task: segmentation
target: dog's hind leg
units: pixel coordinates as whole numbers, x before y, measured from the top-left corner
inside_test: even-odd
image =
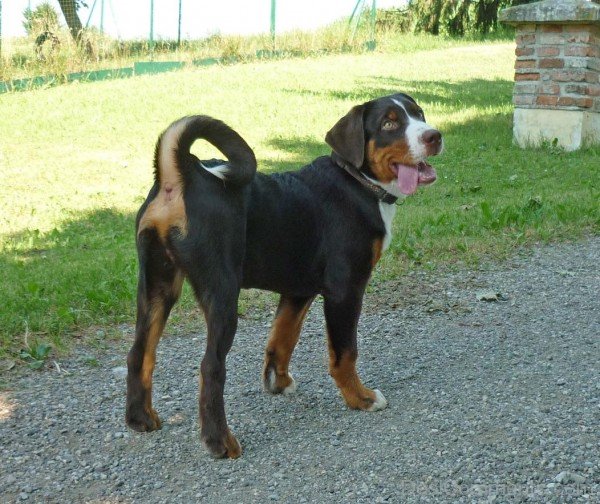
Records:
[[[325,297],[324,302],[324,307],[329,345],[330,364],[329,370],[346,403],[350,408],[371,411],[383,410],[387,405],[387,401],[379,390],[371,390],[363,385],[356,371],[356,363],[358,355],[357,344],[357,328],[362,302],[362,294],[360,295],[348,295],[344,300]]]
[[[138,237],[139,272],[137,302],[137,314],[135,340],[127,358],[128,365],[126,411],[126,422],[132,428],[139,431],[152,431],[160,428],[161,424],[158,416],[152,405],[152,375],[155,367],[156,349],[171,309],[179,297],[184,277],[183,273],[176,266],[153,228],[141,232]]]
[[[296,388],[296,384],[288,369],[292,354],[299,338],[303,322],[315,296],[307,297],[293,297],[281,296],[266,348],[263,370],[263,385],[266,390],[274,394],[282,393],[286,394],[293,393]]]
[[[207,328],[207,337],[205,353],[200,368],[199,422],[201,427],[201,439],[211,455],[217,458],[238,458],[241,454],[241,447],[227,425],[223,396],[226,376],[226,357],[232,345],[237,327],[237,306],[240,288],[239,276],[225,266],[211,269],[211,277],[195,273],[199,270],[195,268],[188,272],[191,285],[204,312]]]

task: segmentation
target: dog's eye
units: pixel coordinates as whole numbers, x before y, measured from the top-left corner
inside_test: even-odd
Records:
[[[385,120],[382,125],[382,130],[388,130],[386,131],[397,129],[399,124],[391,120]]]

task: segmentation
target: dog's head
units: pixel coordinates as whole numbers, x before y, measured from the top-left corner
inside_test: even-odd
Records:
[[[341,159],[359,169],[367,176],[392,193],[399,196],[413,194],[419,185],[430,184],[436,180],[436,172],[426,159],[440,153],[444,147],[441,133],[426,123],[423,111],[412,97],[400,93],[367,102],[352,108],[349,113],[340,119],[326,135],[326,141]]]

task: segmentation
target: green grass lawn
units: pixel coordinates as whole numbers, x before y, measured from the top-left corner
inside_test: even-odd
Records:
[[[174,119],[186,114],[203,113],[223,119],[240,132],[256,152],[261,171],[270,172],[296,168],[329,151],[323,139],[328,129],[356,103],[402,90],[414,96],[424,108],[429,122],[440,128],[445,136],[446,152],[434,161],[440,181],[405,201],[396,214],[394,242],[378,267],[375,282],[398,275],[413,267],[428,267],[504,257],[518,246],[546,240],[569,239],[598,231],[600,148],[565,153],[555,149],[521,150],[511,144],[513,45],[505,43],[473,43],[440,48],[438,44],[434,48],[410,53],[401,51],[264,62],[188,70],[155,76],[66,86],[0,96],[0,269],[0,353],[12,354],[22,347],[24,336],[66,347],[79,333],[133,322],[137,265],[134,244],[134,215],[152,182],[152,154],[157,135]],[[196,144],[194,150],[201,158],[216,155],[206,144]],[[181,310],[193,305],[188,291]]]

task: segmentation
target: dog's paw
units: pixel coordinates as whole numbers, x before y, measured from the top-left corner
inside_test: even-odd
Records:
[[[203,443],[206,448],[213,457],[218,459],[225,458],[235,459],[241,456],[242,452],[241,446],[229,428],[224,436],[215,438],[202,438]]]
[[[348,407],[359,410],[372,412],[382,410],[386,408],[388,404],[383,394],[378,389],[372,390],[365,387],[362,387],[358,389],[341,389],[341,392]]]
[[[146,410],[142,408],[132,408],[126,412],[126,422],[128,426],[134,430],[141,432],[149,432],[157,430],[161,428],[161,422],[157,413],[153,408]]]
[[[289,395],[294,393],[297,389],[297,385],[291,373],[287,373],[286,375],[277,375],[275,369],[271,368],[267,368],[263,377],[263,386],[266,391],[272,394],[278,394]]]
[[[386,399],[379,389],[374,389],[375,398],[371,406],[367,408],[367,411],[373,412],[385,409],[389,405]]]
[[[284,395],[290,395],[296,392],[297,388],[297,384],[292,374],[288,372],[288,378],[290,379],[290,383],[284,388],[282,389],[281,393]]]

